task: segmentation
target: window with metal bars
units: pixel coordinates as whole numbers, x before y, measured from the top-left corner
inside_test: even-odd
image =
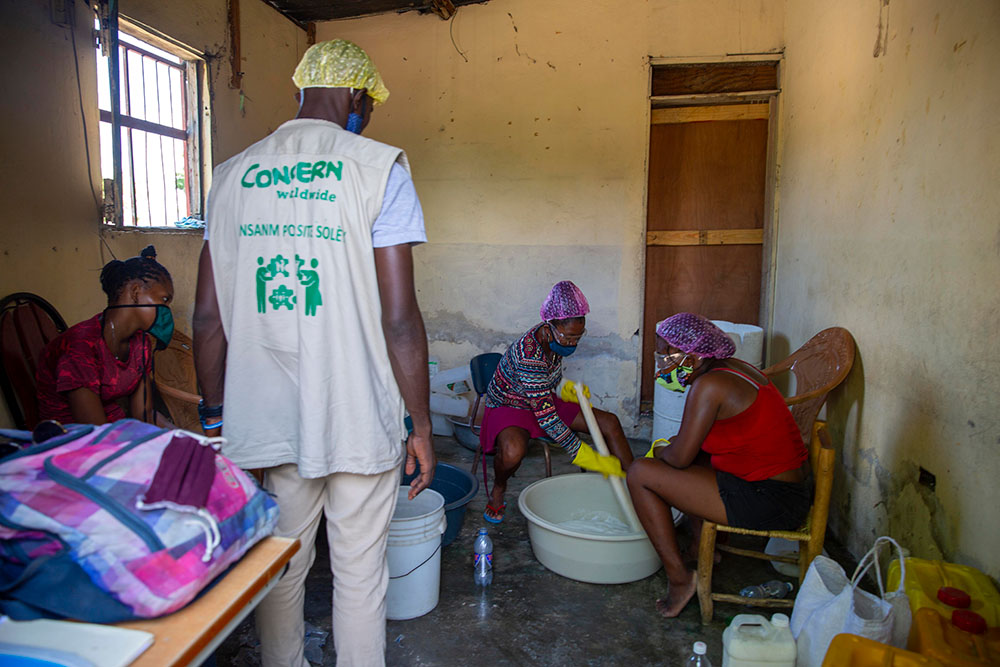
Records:
[[[108,57],[101,52],[109,50],[107,45],[97,50],[98,97],[100,113],[101,169],[105,187],[105,224],[121,227],[173,227],[190,217],[199,217],[202,209],[200,120],[203,112],[198,102],[200,68],[204,63],[186,52],[182,57],[119,29],[117,33],[119,83],[117,89],[119,116],[121,180],[118,201],[113,193],[115,168],[113,93]]]

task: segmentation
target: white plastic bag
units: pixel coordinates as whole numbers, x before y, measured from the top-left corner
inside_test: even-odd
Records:
[[[852,578],[848,580],[842,567],[827,557],[817,556],[811,564],[795,601],[791,619],[791,629],[797,644],[797,667],[820,667],[833,637],[840,633],[851,633],[905,649],[912,619],[908,598],[903,588],[905,577],[905,566],[902,551],[897,543],[891,537],[880,537],[860,561]],[[877,553],[883,544],[892,544],[899,555],[901,573],[899,589],[886,594]],[[879,591],[878,597],[857,588],[859,583],[870,567],[874,567]]]

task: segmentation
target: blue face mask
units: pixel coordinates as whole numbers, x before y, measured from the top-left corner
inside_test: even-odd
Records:
[[[555,341],[551,341],[548,346],[552,352],[563,357],[567,357],[573,354],[576,350],[578,346],[568,346],[560,344]]]
[[[560,334],[550,322],[549,328],[552,339],[549,343],[549,347],[552,352],[563,357],[567,357],[571,355],[576,351],[577,345],[571,346],[560,344],[557,339]]]
[[[348,116],[346,127],[345,129],[350,132],[361,135],[363,120],[362,115],[352,112]]]

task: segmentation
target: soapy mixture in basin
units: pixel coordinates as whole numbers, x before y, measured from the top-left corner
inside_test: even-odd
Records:
[[[609,512],[600,510],[577,510],[569,520],[554,524],[564,529],[586,534],[607,536],[616,535],[631,535],[635,532],[624,522]]]

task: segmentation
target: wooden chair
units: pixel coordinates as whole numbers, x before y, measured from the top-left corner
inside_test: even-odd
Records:
[[[855,355],[855,345],[852,335],[844,328],[832,327],[819,332],[784,360],[763,370],[763,374],[772,379],[786,372],[792,372],[795,379],[795,394],[784,398],[799,426],[804,442],[809,442],[813,431],[813,424],[830,391],[837,387],[846,377],[852,367]]]
[[[201,398],[197,393],[197,381],[193,356],[192,338],[176,329],[171,342],[167,348],[156,353],[154,369],[154,380],[157,390],[170,413],[171,420],[177,427],[197,433],[203,432],[197,412],[197,406]]]
[[[0,387],[12,419],[17,429],[32,429],[38,421],[37,391],[35,377],[37,366],[45,346],[67,328],[65,321],[54,307],[44,299],[31,293],[21,292],[11,294],[0,300]]]
[[[697,574],[697,589],[703,624],[708,624],[712,619],[714,601],[719,601],[766,607],[793,607],[794,601],[790,599],[747,598],[733,594],[713,593],[711,588],[715,549],[726,552],[765,560],[798,563],[799,567],[799,583],[803,579],[813,558],[822,552],[825,537],[833,479],[835,451],[832,447],[825,422],[815,421],[809,448],[809,457],[815,484],[814,499],[804,526],[797,530],[752,530],[727,526],[704,520],[699,547]],[[799,542],[799,557],[770,554],[716,543],[717,532],[723,532],[757,536],[769,538],[774,537]]]
[[[470,362],[470,370],[474,389],[477,395],[470,417],[470,427],[478,436],[478,432],[474,424],[481,400],[485,393],[500,361],[502,355],[498,353],[485,353],[475,356]],[[482,448],[482,444],[480,443],[473,461],[471,473],[475,475],[481,458],[484,458],[484,489],[488,489],[485,479],[485,459]],[[551,477],[551,458],[548,441],[542,439],[547,477]]]

